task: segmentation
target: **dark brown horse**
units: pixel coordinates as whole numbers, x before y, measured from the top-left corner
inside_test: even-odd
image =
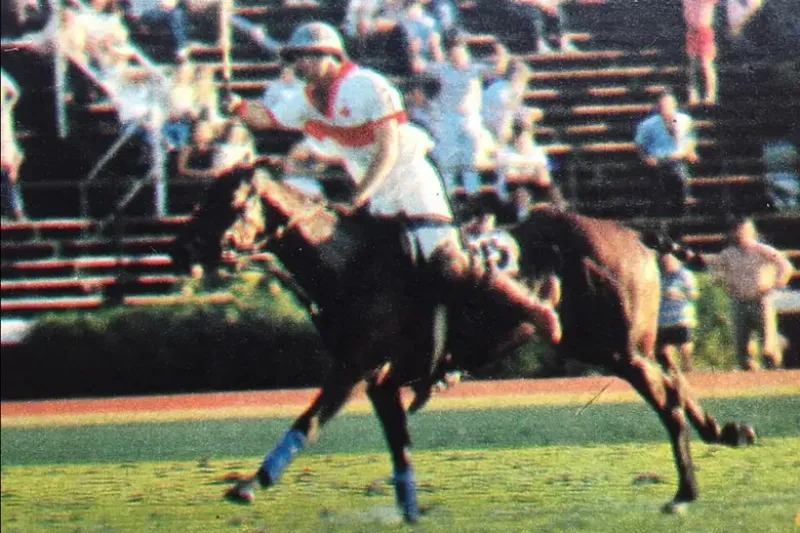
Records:
[[[408,453],[410,439],[400,387],[427,378],[429,371],[420,361],[430,361],[430,352],[448,352],[442,367],[474,370],[536,336],[534,329],[505,302],[491,300],[479,286],[445,290],[429,282],[424,265],[414,264],[402,243],[403,231],[398,223],[342,217],[330,209],[275,181],[261,180],[256,186],[266,208],[268,244],[315,306],[314,321],[336,365],[314,401],[266,457],[254,477],[239,481],[225,496],[235,502],[253,502],[256,486],[271,487],[316,431],[339,411],[359,383],[366,381],[368,396],[381,422],[392,456],[397,503],[408,521],[418,519],[414,478]],[[640,235],[615,223],[544,209],[511,230],[521,249],[521,276],[531,283],[554,274],[561,280],[562,294],[559,307],[564,335],[557,352],[605,368],[629,382],[655,410],[669,432],[679,476],[679,489],[665,510],[680,510],[699,493],[689,449],[689,421],[706,442],[736,445],[754,442],[753,429],[738,423],[729,423],[722,428],[692,399],[682,375],[670,361],[654,362],[654,348],[660,287],[655,253],[641,242]],[[442,317],[440,302],[446,302],[448,310],[446,324]]]

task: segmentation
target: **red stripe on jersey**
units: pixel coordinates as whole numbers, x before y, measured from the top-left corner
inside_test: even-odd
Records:
[[[314,119],[307,121],[304,128],[304,132],[319,140],[323,140],[327,138],[332,138],[335,142],[341,146],[351,148],[359,148],[367,146],[375,142],[375,128],[380,125],[391,120],[397,120],[398,124],[406,122],[406,115],[405,111],[396,111],[377,120],[353,126],[338,126]]]

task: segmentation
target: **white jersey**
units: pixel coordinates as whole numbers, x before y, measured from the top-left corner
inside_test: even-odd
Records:
[[[357,184],[362,181],[376,151],[375,128],[390,119],[399,122],[399,153],[395,164],[370,200],[370,211],[378,215],[393,215],[401,213],[411,216],[436,216],[450,221],[452,215],[438,176],[425,157],[433,145],[431,137],[420,128],[406,122],[406,113],[399,93],[382,75],[349,62],[343,64],[339,77],[333,82],[326,109],[317,109],[311,102],[306,87],[288,93],[283,87],[279,98],[268,89],[264,94],[263,103],[271,119],[279,126],[287,129],[300,130],[316,141],[316,147],[324,154],[341,158],[349,175]]]

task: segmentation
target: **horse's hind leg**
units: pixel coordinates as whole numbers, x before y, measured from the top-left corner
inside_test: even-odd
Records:
[[[697,430],[704,442],[712,444],[721,444],[733,446],[749,445],[755,443],[756,438],[755,431],[749,425],[737,422],[729,422],[721,428],[717,421],[700,406],[698,402],[691,393],[685,377],[676,363],[661,353],[657,353],[659,363],[669,375],[676,387],[680,389],[680,394],[683,399],[686,413],[693,427]]]
[[[347,401],[355,387],[362,378],[348,372],[335,372],[329,381],[320,390],[316,398],[305,412],[299,417],[265,457],[261,465],[254,476],[240,481],[225,494],[227,500],[238,503],[251,503],[254,499],[256,486],[268,487],[276,483],[297,454],[304,448],[307,441],[315,436],[317,429],[333,417]]]
[[[374,379],[369,382],[367,389],[367,394],[381,422],[386,440],[389,446],[393,465],[393,478],[397,504],[407,522],[415,522],[419,515],[416,494],[415,480],[408,452],[408,448],[411,443],[407,425],[407,416],[402,404],[399,387],[391,376],[379,382]]]
[[[688,502],[695,500],[698,495],[698,488],[689,446],[688,426],[684,413],[684,400],[681,388],[670,378],[664,375],[660,368],[650,361],[637,355],[629,355],[626,359],[615,366],[615,370],[622,378],[626,379],[653,408],[658,414],[669,434],[679,478],[678,489],[672,501],[663,508],[667,512],[680,512]]]

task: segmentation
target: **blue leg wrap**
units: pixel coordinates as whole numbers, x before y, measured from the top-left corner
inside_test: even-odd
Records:
[[[258,472],[258,478],[262,486],[266,487],[275,483],[280,477],[291,462],[296,454],[305,447],[306,437],[302,431],[292,429],[287,432],[276,445],[274,449],[266,455]]]
[[[403,513],[404,519],[409,522],[415,522],[419,516],[419,511],[417,503],[415,480],[411,467],[402,472],[394,472],[394,480],[396,495],[396,501]]]

